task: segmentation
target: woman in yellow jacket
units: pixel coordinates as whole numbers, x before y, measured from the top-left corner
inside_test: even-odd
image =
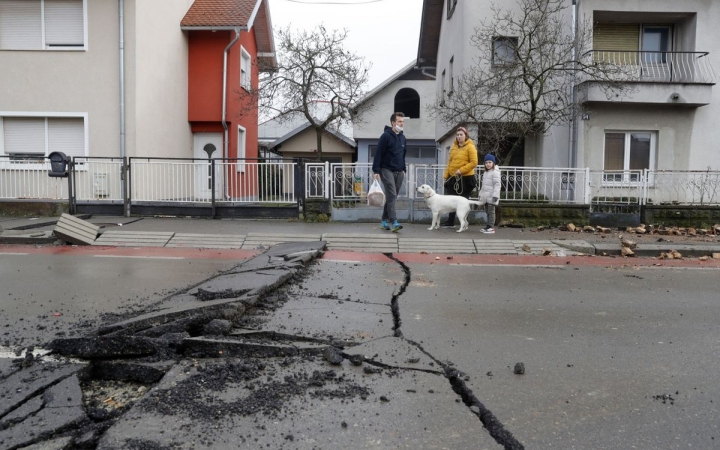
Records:
[[[478,157],[476,147],[474,143],[469,137],[467,129],[463,127],[459,127],[456,131],[456,139],[451,148],[448,161],[444,175],[444,195],[458,195],[468,199],[473,190],[476,186],[475,169],[478,163]],[[448,220],[441,224],[442,227],[454,227],[456,214],[454,212],[449,213]]]

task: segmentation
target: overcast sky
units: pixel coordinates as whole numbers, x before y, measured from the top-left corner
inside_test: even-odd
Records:
[[[368,84],[365,89],[370,90],[416,59],[421,18],[422,0],[269,0],[273,27],[277,29],[290,25],[294,29],[311,29],[321,23],[328,29],[348,29],[349,33],[345,43],[345,48],[372,63]]]

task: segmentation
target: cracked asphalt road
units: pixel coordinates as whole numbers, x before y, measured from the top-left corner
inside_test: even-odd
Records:
[[[104,423],[110,426],[96,430],[91,446],[76,448],[375,448],[452,449],[539,448],[584,449],[716,447],[718,438],[718,340],[720,305],[715,298],[717,269],[608,267],[567,265],[554,267],[472,265],[394,255],[355,256],[330,254],[312,263],[303,274],[265,298],[233,324],[233,331],[200,348],[198,355],[180,357],[159,383],[147,384],[148,393]],[[321,350],[332,344],[344,357],[340,364]],[[229,356],[236,345],[256,356]],[[516,362],[526,367],[524,375],[512,373]]]

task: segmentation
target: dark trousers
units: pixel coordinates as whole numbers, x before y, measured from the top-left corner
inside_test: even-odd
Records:
[[[381,180],[386,198],[386,200],[382,216],[382,220],[386,220],[392,223],[397,220],[396,205],[397,196],[402,186],[405,176],[404,172],[397,172],[383,168],[381,170]]]
[[[444,184],[444,195],[458,195],[468,199],[475,187],[475,179],[474,174],[470,176],[462,176],[458,181],[458,177],[453,176],[447,179]],[[456,216],[456,212],[450,212],[446,223],[450,224],[454,224]]]

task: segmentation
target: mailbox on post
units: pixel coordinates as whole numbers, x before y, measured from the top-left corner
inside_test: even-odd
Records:
[[[48,174],[51,177],[68,177],[68,166],[70,161],[70,157],[61,152],[53,152],[48,155],[50,160],[51,168]]]

